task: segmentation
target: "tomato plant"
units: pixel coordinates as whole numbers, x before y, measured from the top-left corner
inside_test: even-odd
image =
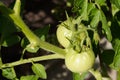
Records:
[[[47,79],[47,75],[45,66],[39,61],[41,61],[53,59],[61,59],[65,61],[65,65],[69,71],[73,74],[73,79],[76,80],[85,80],[85,78],[89,79],[86,75],[92,74],[96,80],[112,80],[114,79],[109,74],[109,70],[114,70],[116,71],[116,75],[117,77],[113,80],[120,80],[120,25],[120,0],[66,0],[68,1],[64,0],[62,1],[66,1],[63,8],[65,8],[66,9],[62,9],[58,6],[48,11],[52,11],[49,13],[54,16],[57,20],[61,21],[60,24],[54,25],[58,28],[57,29],[53,27],[46,26],[42,28],[37,29],[33,29],[29,28],[27,24],[24,21],[23,12],[25,12],[23,8],[24,8],[25,4],[24,5],[24,0],[16,0],[10,5],[12,6],[6,6],[1,0],[0,3],[0,70],[2,76],[9,80],[39,80],[39,78],[46,79]],[[15,46],[15,44],[18,44],[21,50],[20,52],[19,50],[20,58],[14,61],[9,61],[7,57],[7,58],[1,55],[6,55],[3,48],[10,48],[11,50],[11,46]],[[31,69],[33,73],[32,75],[28,75],[26,76],[22,75],[17,76],[18,72],[17,74],[16,66],[19,66],[23,64],[28,64],[26,63],[31,63]],[[43,55],[41,54],[37,56],[36,56],[39,51],[39,49],[42,50],[40,49],[53,53],[51,54],[47,54]],[[49,39],[50,34],[49,33],[50,28],[54,28],[56,31],[52,33],[53,37]],[[34,55],[34,57],[24,58],[25,54],[26,53]],[[96,57],[99,61],[99,67],[97,67],[93,65],[96,64]],[[33,21],[30,17],[30,23],[39,22],[39,20],[37,21]],[[43,21],[45,25],[49,20],[45,21]],[[12,56],[16,57],[16,53],[15,52]],[[39,16],[44,13],[44,11],[41,13],[39,13]],[[65,14],[63,13],[66,13],[66,18],[63,18]],[[10,52],[8,50],[7,55],[8,56]],[[46,19],[45,15],[42,16]],[[52,42],[48,41],[52,39]],[[5,59],[8,60],[8,61],[3,60]],[[62,3],[60,2],[59,6]],[[48,4],[47,5],[49,8]],[[49,9],[48,7],[47,10]],[[31,13],[30,16],[32,15]],[[27,17],[29,16],[24,16]],[[35,18],[38,19],[40,18]],[[35,63],[38,62],[40,63]]]

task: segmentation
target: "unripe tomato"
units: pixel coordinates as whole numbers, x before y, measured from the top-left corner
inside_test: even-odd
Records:
[[[77,52],[72,49],[69,50],[68,48],[67,53],[65,59],[65,63],[67,68],[71,71],[77,73],[81,73],[86,71],[90,69],[91,67],[92,69],[92,65],[93,67],[95,57],[93,51],[90,49],[87,50],[80,53]]]
[[[57,34],[57,38],[59,42],[62,46],[66,48],[69,47],[70,43],[69,39],[72,37],[72,31],[68,30],[65,26],[61,25],[59,25],[57,29],[57,33],[55,34]]]

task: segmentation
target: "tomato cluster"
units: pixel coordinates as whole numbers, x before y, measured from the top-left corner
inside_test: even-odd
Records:
[[[85,26],[80,24],[80,25],[77,26],[79,27],[72,26],[75,25],[72,21],[70,22],[66,21],[64,22],[59,25],[58,26],[57,33],[57,37],[60,44],[64,47],[66,51],[65,62],[66,67],[71,71],[77,73],[81,73],[89,70],[93,66],[95,58],[93,50],[87,45],[89,44],[84,44],[85,39],[87,42],[85,43],[90,43],[90,41],[88,41],[88,38],[90,37],[86,36],[87,34],[85,28]]]

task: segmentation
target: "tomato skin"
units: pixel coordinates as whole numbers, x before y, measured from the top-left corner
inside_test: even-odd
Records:
[[[72,31],[68,30],[67,28],[62,25],[59,25],[57,29],[57,33],[55,34],[57,34],[57,38],[60,44],[65,48],[69,47],[70,43],[70,41],[66,38],[71,38],[72,34]]]
[[[65,63],[67,68],[71,71],[77,73],[81,73],[86,71],[90,69],[90,67],[91,69],[94,63],[95,57],[93,51],[89,49],[86,51],[79,53],[78,53],[75,51],[71,49],[72,50],[67,50],[67,53],[65,59]]]

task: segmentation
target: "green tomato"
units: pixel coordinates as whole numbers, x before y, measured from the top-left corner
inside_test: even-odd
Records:
[[[57,29],[57,33],[55,34],[57,34],[57,38],[59,42],[62,46],[66,48],[69,47],[70,43],[69,39],[72,37],[72,31],[69,30],[61,24],[62,25],[59,25]]]
[[[88,71],[91,67],[92,69],[92,67],[94,63],[95,58],[94,53],[91,49],[87,49],[87,50],[80,53],[77,52],[72,49],[67,49],[67,53],[65,59],[65,63],[67,68],[71,71],[76,73],[80,73]]]
[[[86,38],[86,34],[84,30],[85,30],[84,27],[86,27],[82,24],[79,25],[76,31],[75,28],[75,24],[71,22],[68,21],[70,20],[67,20],[63,22],[59,25],[58,24],[57,33],[56,31],[58,41],[64,48],[68,48],[70,46],[71,42],[73,42],[72,45],[77,42],[77,43],[85,39]]]

